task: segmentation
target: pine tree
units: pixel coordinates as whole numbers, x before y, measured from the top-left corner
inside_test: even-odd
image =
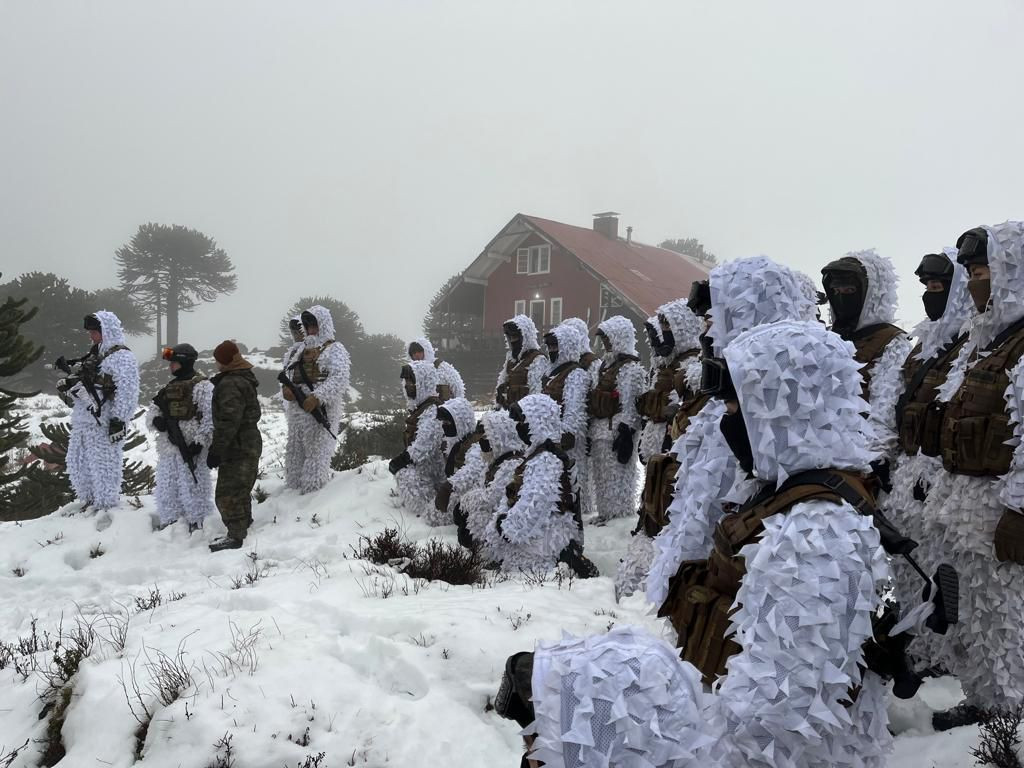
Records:
[[[675,239],[668,239],[660,243],[660,247],[666,249],[688,256],[703,264],[713,266],[718,263],[717,257],[712,253],[706,250],[703,244],[697,238],[679,238]]]
[[[0,512],[6,507],[17,484],[27,473],[27,466],[15,466],[15,452],[24,447],[28,438],[24,416],[13,411],[18,399],[30,397],[36,393],[20,393],[0,387]],[[9,379],[39,358],[43,351],[43,347],[30,343],[20,332],[20,327],[35,315],[36,308],[26,309],[27,299],[15,299],[8,297],[0,308],[0,380]]]
[[[431,300],[423,320],[423,333],[433,343],[457,330],[464,324],[464,318],[449,310],[448,302],[442,300],[447,298],[452,289],[461,281],[462,273],[458,273],[448,278],[445,282],[435,293]]]

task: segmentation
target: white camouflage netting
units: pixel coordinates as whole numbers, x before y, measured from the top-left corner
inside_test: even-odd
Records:
[[[428,518],[434,509],[434,501],[437,489],[444,478],[444,457],[442,450],[444,439],[440,422],[436,419],[437,405],[430,405],[423,410],[418,419],[416,432],[411,444],[407,449],[413,463],[396,473],[396,484],[402,504],[410,513]],[[433,364],[424,360],[410,363],[416,381],[416,399],[406,398],[409,412],[413,411],[426,400],[436,396],[437,374]]]
[[[527,448],[517,434],[514,422],[503,409],[485,412],[481,418],[486,436],[492,450],[490,454],[485,456],[489,468],[494,462],[501,461],[492,480],[482,487],[470,490],[461,499],[462,509],[467,518],[467,526],[474,540],[483,546],[485,556],[490,560],[498,560],[501,554],[488,541],[486,531],[493,521],[500,501],[504,496],[507,485],[512,482],[515,471],[522,462],[522,452]]]
[[[450,389],[452,397],[465,398],[465,385],[460,373],[452,364],[446,361],[437,362],[435,349],[427,337],[418,337],[412,341],[419,345],[424,351],[424,360],[433,363],[438,373],[439,385],[447,385]]]

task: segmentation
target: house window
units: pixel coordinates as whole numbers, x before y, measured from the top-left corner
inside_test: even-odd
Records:
[[[549,321],[551,326],[555,326],[561,323],[562,319],[562,298],[551,298],[550,302]]]
[[[531,300],[530,305],[530,317],[539,330],[544,326],[544,319],[546,302],[542,299],[540,300]]]
[[[514,315],[526,315],[526,300],[516,300],[514,303]]]
[[[546,274],[550,272],[550,244],[517,248],[516,274]]]

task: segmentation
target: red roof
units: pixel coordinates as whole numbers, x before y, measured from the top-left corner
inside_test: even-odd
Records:
[[[674,251],[635,242],[627,243],[623,238],[613,240],[592,229],[570,225],[534,216],[522,215],[525,219],[561,246],[572,253],[647,315],[653,315],[657,307],[669,301],[688,296],[693,281],[706,279],[710,268]]]

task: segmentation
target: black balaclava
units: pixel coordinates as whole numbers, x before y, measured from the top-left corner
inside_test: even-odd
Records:
[[[867,272],[864,267],[856,258],[846,256],[830,263],[822,269],[823,283],[828,300],[831,306],[834,320],[832,330],[840,335],[855,331],[866,299],[868,284]],[[833,289],[840,285],[853,285],[855,289],[853,293],[839,294]]]
[[[705,280],[702,281],[694,281],[691,286],[691,290],[687,302],[688,308],[698,317],[702,317],[708,314],[711,307],[711,299],[709,281]]]
[[[304,332],[301,320],[297,318],[292,318],[289,322],[289,330],[294,342],[298,343],[302,341],[304,337]]]
[[[199,354],[191,344],[183,343],[170,348],[164,348],[162,356],[165,361],[179,363],[180,368],[173,374],[175,378],[180,380],[191,379],[194,375],[194,366]]]
[[[523,336],[522,331],[514,321],[508,320],[503,325],[503,331],[508,341],[511,353],[514,359],[518,359],[523,349]]]
[[[416,400],[417,394],[416,381],[414,372],[411,366],[407,365],[402,367],[401,378],[403,380],[405,392],[407,397],[412,400]]]
[[[658,331],[650,322],[644,322],[644,329],[647,335],[648,344],[654,354],[657,354],[656,350],[660,342]]]
[[[748,474],[753,473],[754,463],[752,448],[741,410],[738,410],[734,413],[727,413],[722,416],[720,423],[720,429],[730,449],[737,459],[741,468]]]
[[[94,330],[102,333],[102,326],[99,320],[95,314],[89,314],[84,317],[84,330]]]
[[[548,357],[551,363],[555,363],[557,361],[559,354],[559,349],[558,338],[552,331],[544,335],[544,341],[548,351]]]
[[[653,349],[654,353],[659,356],[665,358],[671,357],[675,349],[675,338],[667,319],[662,315],[658,315],[661,326],[660,333],[660,341]]]
[[[931,321],[938,321],[944,314],[948,301],[954,268],[952,261],[944,254],[925,254],[915,272],[921,283],[925,285],[930,281],[935,280],[942,282],[943,288],[942,292],[923,292],[922,299],[926,314]]]
[[[438,408],[437,417],[441,423],[444,436],[450,438],[454,438],[458,436],[457,427],[453,416],[445,407]]]
[[[612,344],[604,331],[598,330],[595,336],[595,340],[599,345],[599,349],[602,354],[608,354],[613,351]]]
[[[509,410],[509,416],[515,421],[517,434],[524,444],[528,446],[532,444],[532,438],[526,417],[519,405],[515,404]]]
[[[969,271],[971,264],[979,264],[988,265],[988,233],[983,227],[977,227],[961,234],[956,243],[958,249],[957,262]],[[976,279],[970,278],[967,285],[968,290],[978,311],[983,313],[987,310],[991,295],[991,278]]]

